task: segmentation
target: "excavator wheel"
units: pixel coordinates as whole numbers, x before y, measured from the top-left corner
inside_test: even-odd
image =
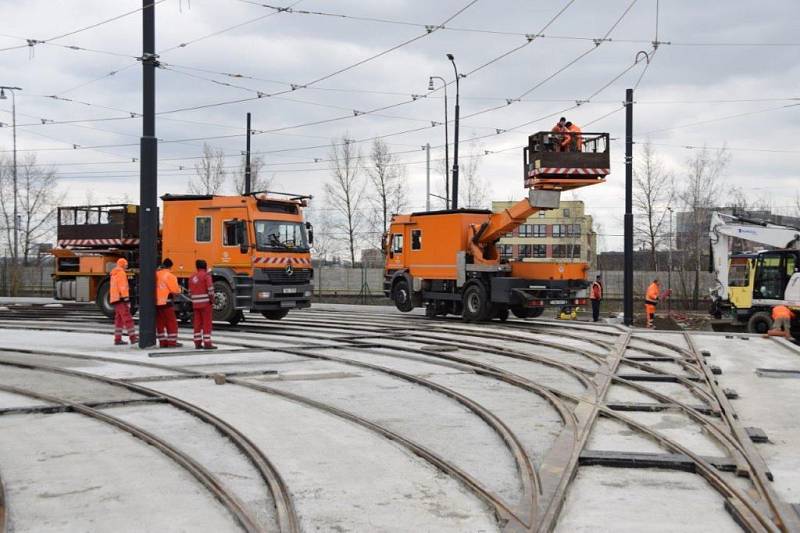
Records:
[[[770,313],[762,311],[753,314],[748,321],[747,326],[748,333],[766,334],[768,330],[772,328],[772,321]]]
[[[407,280],[401,277],[395,284],[392,290],[392,298],[398,310],[402,312],[408,312],[412,310],[414,306],[411,291]]]
[[[468,322],[478,322],[487,320],[490,316],[490,307],[485,289],[482,284],[476,283],[471,285],[464,291],[462,300],[463,306],[462,319]]]

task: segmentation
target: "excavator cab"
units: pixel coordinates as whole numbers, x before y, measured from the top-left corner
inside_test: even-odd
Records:
[[[524,187],[540,190],[568,190],[604,182],[610,170],[609,134],[587,132],[562,134],[542,131],[529,136],[528,146],[524,148]]]

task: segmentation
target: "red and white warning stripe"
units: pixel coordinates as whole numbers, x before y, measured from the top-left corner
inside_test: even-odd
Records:
[[[592,176],[607,175],[611,172],[609,168],[583,168],[561,167],[543,167],[541,168],[535,168],[530,171],[528,175],[531,177],[542,174],[571,175],[588,175]]]
[[[63,239],[58,241],[58,247],[77,246],[111,246],[134,245],[139,244],[139,239],[131,238],[127,239]]]
[[[291,264],[289,263],[304,265],[310,265],[311,263],[310,259],[306,258],[302,258],[280,257],[253,257],[252,261],[255,264]]]

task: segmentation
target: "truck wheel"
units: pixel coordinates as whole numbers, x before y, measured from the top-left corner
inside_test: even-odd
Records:
[[[534,307],[532,308],[528,308],[528,318],[536,318],[542,315],[544,311],[545,307]]]
[[[408,312],[412,310],[414,306],[413,304],[411,292],[407,279],[399,279],[392,289],[392,298],[398,310],[402,312]]]
[[[103,281],[98,288],[95,301],[98,308],[106,317],[113,319],[115,315],[115,311],[109,300],[110,285],[108,281]]]
[[[279,320],[283,318],[288,315],[289,311],[288,309],[283,309],[279,310],[274,310],[262,311],[262,315],[269,320]]]
[[[752,315],[748,321],[747,330],[750,333],[765,334],[772,326],[772,320],[770,314],[762,311],[763,312],[757,312]]]
[[[463,309],[462,318],[466,321],[483,321],[487,320],[490,310],[490,308],[484,287],[480,284],[476,283],[468,287],[464,292],[462,300],[463,302]]]
[[[494,310],[493,314],[493,318],[496,318],[502,322],[508,321],[509,313],[509,308],[504,305],[503,306],[499,306]]]
[[[544,307],[533,307],[515,306],[511,306],[511,312],[518,318],[524,319],[527,318],[534,318],[538,317],[542,315],[544,311]]]
[[[215,292],[213,304],[213,320],[218,321],[229,321],[234,318],[236,311],[234,308],[234,295],[232,290],[228,283],[224,281],[219,280],[213,282],[214,292]]]

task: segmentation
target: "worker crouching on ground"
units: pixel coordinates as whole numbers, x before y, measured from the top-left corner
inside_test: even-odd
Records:
[[[660,288],[660,284],[658,279],[654,279],[647,289],[645,297],[646,327],[649,328],[654,328],[654,321],[656,310],[661,293]]]
[[[173,264],[169,258],[165,258],[161,266],[156,272],[156,331],[160,347],[179,347],[183,345],[178,342],[178,325],[176,315],[171,300],[173,295],[181,293],[181,290],[176,277],[170,270]]]
[[[118,265],[110,272],[110,285],[109,300],[115,311],[114,345],[123,345],[128,344],[122,338],[123,329],[127,334],[131,344],[136,344],[138,340],[130,310],[130,299],[128,278],[126,271],[129,262],[124,258],[119,258],[116,263]]]
[[[768,335],[777,336],[782,336],[789,340],[793,340],[790,332],[791,326],[791,321],[794,315],[792,310],[786,306],[782,305],[779,305],[772,308],[772,316],[773,326],[771,330],[769,330]]]
[[[214,291],[212,278],[207,271],[207,262],[199,258],[195,263],[197,271],[189,280],[189,293],[193,307],[193,317],[194,343],[196,349],[216,349],[211,340]]]
[[[601,281],[601,276],[597,274],[595,281],[591,284],[590,291],[590,298],[592,309],[593,322],[598,322],[600,313],[600,305],[603,295],[603,289]]]

